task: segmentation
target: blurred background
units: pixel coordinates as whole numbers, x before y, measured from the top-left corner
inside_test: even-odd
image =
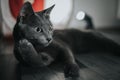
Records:
[[[54,4],[56,5],[51,13],[51,20],[53,24],[55,29],[75,28],[78,29],[82,30],[89,29],[100,30],[104,31],[107,30],[111,30],[115,32],[119,32],[120,24],[120,0],[0,0],[0,41],[1,39],[0,44],[1,54],[4,53],[13,53],[11,52],[13,48],[11,46],[7,46],[5,49],[6,46],[4,45],[13,44],[12,41],[13,43],[12,33],[13,29],[16,22],[16,18],[22,5],[24,4],[24,2],[28,1],[32,3],[32,6],[35,12],[45,9],[53,5]],[[4,50],[6,49],[8,50]],[[2,52],[3,50],[4,52]],[[4,51],[8,51],[6,52]]]

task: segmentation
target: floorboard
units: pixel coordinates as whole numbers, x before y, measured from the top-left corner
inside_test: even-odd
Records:
[[[105,79],[110,80],[119,80],[120,78],[120,64],[116,64],[115,62],[111,61],[112,60],[104,57],[101,57],[105,54],[100,55],[94,54],[88,54],[86,55],[78,55],[80,56],[77,55],[78,58],[76,59],[78,60],[89,68],[96,72],[105,78]],[[110,55],[105,55],[108,56]],[[120,59],[119,60],[120,62]]]

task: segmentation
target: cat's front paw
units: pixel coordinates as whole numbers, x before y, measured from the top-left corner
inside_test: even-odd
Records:
[[[21,53],[22,57],[27,57],[29,55],[30,57],[30,53],[34,51],[34,47],[33,46],[27,39],[22,39],[24,40],[20,40],[19,43],[20,55]]]
[[[65,77],[79,77],[79,73],[80,69],[78,65],[76,64],[67,64],[64,69],[64,70]]]
[[[21,46],[26,48],[27,46],[27,48],[32,46],[32,45],[27,39],[23,39],[19,41],[20,48]]]

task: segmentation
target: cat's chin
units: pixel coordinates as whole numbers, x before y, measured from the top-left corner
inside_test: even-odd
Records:
[[[41,48],[43,48],[49,46],[50,42],[49,43],[39,44],[39,43],[35,46],[37,46]]]
[[[47,47],[51,42],[49,42],[45,44],[44,43],[43,47]]]
[[[48,46],[52,41],[51,39],[51,41],[42,43],[38,41],[31,41],[33,40],[29,41],[35,46],[43,48]]]
[[[52,41],[53,40],[50,41],[41,45],[43,45],[43,47],[47,47]]]
[[[43,47],[46,47],[50,44],[48,43],[46,44],[44,44]]]

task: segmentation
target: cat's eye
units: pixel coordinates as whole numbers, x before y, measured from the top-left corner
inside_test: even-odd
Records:
[[[38,27],[36,27],[35,30],[37,32],[42,32],[42,29]]]

